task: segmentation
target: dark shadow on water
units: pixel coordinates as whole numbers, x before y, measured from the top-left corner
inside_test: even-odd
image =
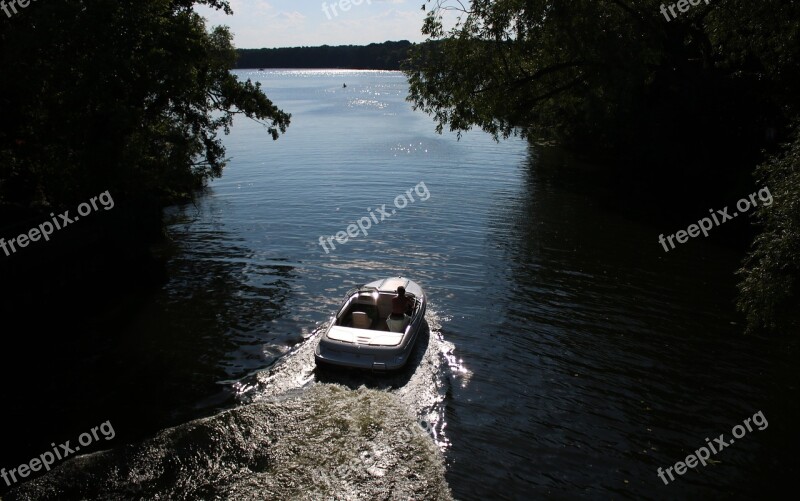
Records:
[[[457,499],[491,498],[501,491],[510,498],[570,498],[578,491],[591,498],[608,497],[609,490],[619,497],[733,498],[772,497],[792,476],[792,444],[797,442],[796,363],[779,342],[746,336],[733,306],[738,253],[710,237],[706,240],[695,239],[668,253],[657,242],[658,234],[694,221],[679,216],[675,227],[647,217],[630,215],[640,209],[635,200],[614,190],[605,193],[595,174],[554,155],[536,155],[532,151],[519,184],[499,194],[488,220],[488,268],[493,280],[482,294],[493,307],[485,336],[476,335],[458,317],[450,321],[448,337],[455,338],[474,373],[466,390],[454,387],[456,407],[447,415],[454,442],[447,459],[458,466],[447,473]],[[664,487],[655,469],[670,466],[704,443],[702,438],[723,432],[760,410],[773,418],[768,432],[753,435],[715,458],[719,463]]]
[[[288,284],[294,277],[294,268],[287,260],[274,257],[267,262],[223,227],[193,222],[187,214],[195,210],[190,206],[179,210],[169,229],[175,246],[167,263],[169,278],[162,287],[113,298],[109,307],[100,309],[89,303],[69,317],[49,317],[44,310],[19,339],[20,349],[3,353],[1,371],[6,381],[20,381],[4,391],[4,425],[16,431],[5,439],[0,452],[0,466],[18,465],[48,449],[51,442],[64,443],[108,420],[117,432],[114,440],[102,445],[115,447],[147,437],[160,429],[214,413],[237,403],[228,382],[277,359],[279,350],[267,351],[264,346],[283,346],[290,343],[271,326],[287,314],[285,303],[291,289]],[[213,202],[200,201],[201,210],[213,210]]]

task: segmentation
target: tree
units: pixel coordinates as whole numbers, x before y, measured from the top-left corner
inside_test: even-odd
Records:
[[[753,166],[764,161],[764,154],[800,116],[800,3],[796,0],[722,0],[685,4],[686,12],[663,0],[473,0],[467,7],[458,0],[428,0],[423,6],[428,12],[422,29],[429,39],[412,50],[406,69],[410,82],[409,100],[418,108],[434,116],[440,132],[445,126],[460,132],[477,126],[497,138],[519,133],[530,138],[554,140],[562,145],[601,158],[608,155],[618,164],[615,179],[643,178],[637,171],[646,170],[651,184],[629,190],[647,197],[693,196],[697,203],[716,197],[734,198],[749,188]],[[797,125],[787,149],[765,161],[756,174],[775,194],[775,205],[759,209],[759,219],[764,227],[743,269],[738,306],[748,317],[749,329],[786,327],[786,313],[797,308],[800,244],[800,176],[800,133]],[[461,15],[453,28],[445,31],[443,17],[450,11]]]
[[[757,174],[763,185],[768,187],[775,200],[770,206],[759,206],[755,216],[764,229],[755,240],[753,248],[739,272],[740,277],[738,307],[746,316],[750,332],[760,329],[777,330],[789,326],[800,309],[800,210],[800,123],[794,127],[793,138],[784,148],[782,152],[771,157],[757,169]]]
[[[228,71],[236,63],[231,34],[226,27],[206,28],[203,18],[193,11],[193,4],[203,4],[232,13],[227,0],[52,0],[33,4],[3,22],[0,28],[0,166],[0,204],[22,207],[70,204],[109,189],[120,199],[161,204],[191,196],[192,191],[210,178],[219,176],[225,164],[224,151],[217,131],[227,132],[237,114],[262,122],[273,140],[286,130],[291,117],[279,109],[261,92],[259,83],[241,82]]]
[[[163,257],[154,253],[152,244],[164,239],[163,206],[190,198],[209,179],[220,175],[225,164],[225,151],[218,134],[227,133],[236,115],[261,121],[269,137],[276,138],[289,126],[290,116],[277,108],[262,92],[258,83],[240,81],[229,71],[236,59],[228,28],[219,27],[208,30],[203,19],[192,10],[196,3],[231,12],[227,0],[51,0],[33,2],[9,18],[0,12],[0,236],[9,239],[50,218],[48,214],[74,208],[108,190],[115,203],[114,210],[89,218],[48,242],[8,256],[0,252],[0,274],[6,287],[16,293],[0,306],[10,312],[38,311],[46,305],[53,319],[85,309],[80,304],[105,304],[137,287],[148,287],[162,282],[166,274]],[[41,327],[46,336],[60,331]]]
[[[640,144],[644,150],[677,142],[693,152],[741,141],[751,146],[755,137],[763,137],[763,129],[797,113],[800,100],[795,90],[800,82],[798,59],[800,6],[795,0],[721,0],[707,5],[704,1],[668,21],[660,10],[662,0],[629,1],[625,0],[473,0],[468,8],[457,0],[427,0],[428,13],[422,30],[428,41],[415,48],[406,70],[410,81],[410,99],[416,107],[436,117],[439,131],[446,126],[459,132],[477,126],[499,138],[518,132],[525,136],[557,140],[564,145],[589,152],[614,154]],[[453,11],[461,16],[451,30],[444,30],[443,14]]]

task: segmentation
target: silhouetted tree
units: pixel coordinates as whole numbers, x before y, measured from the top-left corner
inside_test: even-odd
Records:
[[[113,211],[93,216],[46,242],[8,256],[0,251],[0,276],[6,288],[16,293],[0,304],[0,309],[15,313],[46,304],[53,319],[59,318],[58,312],[82,311],[82,304],[107,302],[137,287],[148,287],[165,279],[164,261],[152,253],[150,245],[163,238],[162,207],[170,202],[189,199],[207,180],[220,175],[225,162],[225,151],[218,134],[227,133],[236,115],[263,122],[267,136],[275,139],[289,126],[290,116],[277,108],[252,81],[241,82],[230,71],[236,59],[228,28],[218,27],[209,30],[192,6],[199,3],[230,12],[227,0],[48,0],[31,3],[9,18],[0,12],[0,237],[13,238],[48,218],[49,212],[72,208],[107,190],[116,202]]]
[[[494,135],[506,137],[516,131],[532,137],[551,139],[585,151],[618,153],[640,143],[648,147],[677,143],[694,151],[726,145],[739,138],[750,144],[763,140],[765,128],[781,126],[800,109],[800,35],[796,27],[800,17],[800,2],[793,0],[723,0],[696,6],[668,21],[660,11],[662,0],[546,0],[472,1],[468,10],[457,0],[429,0],[423,31],[429,42],[414,47],[407,72],[411,83],[410,99],[416,107],[434,116],[439,126],[461,131],[477,126]],[[446,32],[442,20],[444,11],[456,11],[462,16],[455,27]]]
[[[519,132],[532,139],[549,139],[576,150],[615,160],[616,178],[629,184],[627,194],[659,195],[670,199],[690,193],[698,203],[714,195],[739,196],[750,188],[753,165],[763,161],[763,148],[773,148],[792,122],[800,116],[800,3],[796,0],[721,0],[676,8],[676,3],[659,0],[473,0],[468,7],[457,0],[429,0],[422,7],[428,11],[422,30],[429,40],[413,48],[406,71],[410,80],[410,99],[415,107],[435,116],[439,132],[445,127],[461,132],[477,126],[499,138]],[[798,171],[800,141],[797,130],[787,150],[765,162],[757,173],[775,195],[775,205],[758,210],[765,227],[742,273],[739,306],[746,314],[751,327],[786,327],[783,313],[797,305],[800,199]],[[453,29],[444,29],[443,13],[454,10],[461,16]]]
[[[753,248],[739,273],[742,277],[739,287],[740,295],[737,306],[747,317],[749,330],[753,331],[762,328],[773,330],[783,329],[795,322],[800,311],[800,225],[800,123],[795,126],[792,140],[784,147],[783,151],[770,158],[756,170],[761,184],[769,188],[774,200],[770,206],[759,206],[756,213],[757,219],[763,227],[763,231],[755,240]]]
[[[230,32],[222,26],[208,30],[203,19],[191,9],[197,3],[231,12],[227,0],[50,0],[31,4],[0,25],[0,203],[22,206],[70,204],[109,189],[119,198],[164,202],[187,196],[208,178],[219,176],[224,165],[224,149],[217,135],[220,130],[227,133],[234,116],[241,115],[263,122],[273,140],[285,130],[291,118],[272,104],[255,83],[238,81],[229,71],[236,59]]]

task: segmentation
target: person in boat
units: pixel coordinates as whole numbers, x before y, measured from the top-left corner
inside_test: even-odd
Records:
[[[387,320],[387,324],[391,332],[402,332],[406,326],[409,315],[413,309],[413,300],[409,297],[405,296],[405,288],[401,286],[397,287],[397,296],[392,299],[392,312]]]

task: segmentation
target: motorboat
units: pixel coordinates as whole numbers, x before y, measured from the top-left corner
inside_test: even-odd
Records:
[[[418,284],[404,277],[396,277],[377,280],[354,288],[348,291],[338,311],[330,320],[315,350],[315,360],[318,365],[330,365],[384,371],[399,369],[406,364],[423,327],[427,301],[424,291]],[[398,297],[398,287],[404,287],[409,306],[403,315],[392,315],[393,299]]]

